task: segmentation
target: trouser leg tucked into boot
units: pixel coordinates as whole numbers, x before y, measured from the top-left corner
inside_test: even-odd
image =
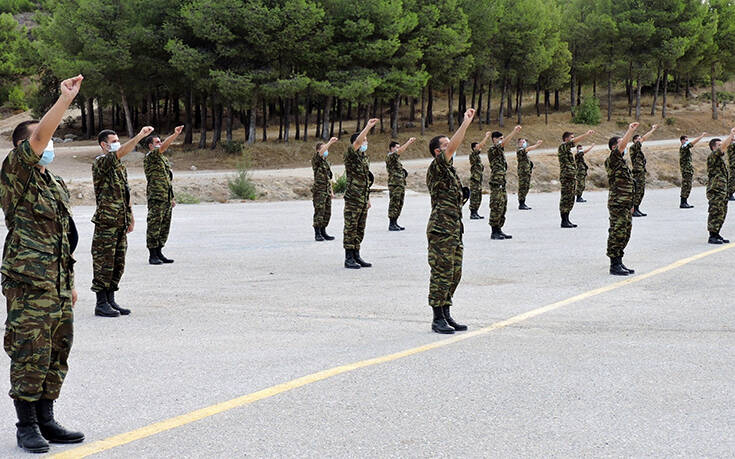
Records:
[[[389,221],[389,228],[388,226],[389,231],[400,231],[401,229],[397,224],[397,219],[393,218],[390,218]]]
[[[168,264],[172,263],[175,261],[172,259],[170,259],[166,257],[162,254],[162,247],[158,247],[157,249],[157,253],[159,258],[163,263]]]
[[[120,315],[130,315],[131,310],[122,307],[116,303],[115,298],[115,292],[112,290],[107,290],[107,299],[108,303],[112,308],[120,313]]]
[[[163,264],[163,262],[159,257],[156,248],[150,248],[149,251],[149,264],[155,265],[159,265]]]
[[[332,236],[327,234],[326,231],[326,227],[322,227],[321,230],[321,235],[326,241],[330,241],[336,239]]]
[[[360,269],[360,265],[355,261],[354,254],[355,251],[351,249],[345,249],[345,260],[344,264],[345,268],[354,269]]]
[[[615,257],[610,259],[610,274],[613,275],[625,276],[629,275],[629,271],[623,268],[622,263],[620,257]]]
[[[120,316],[120,312],[116,310],[109,304],[107,295],[107,291],[96,292],[96,298],[97,296],[95,311],[95,316],[108,317],[116,317]]]
[[[681,199],[680,204],[680,208],[689,209],[687,208],[692,208],[695,207],[691,205],[687,202],[687,198],[679,198]]]
[[[434,332],[442,334],[452,334],[456,331],[448,324],[443,312],[443,307],[433,307],[433,319],[431,328]]]
[[[446,321],[449,325],[457,331],[465,331],[468,329],[467,325],[460,324],[455,321],[451,316],[450,311],[450,306],[445,306],[441,308]]]
[[[56,443],[69,444],[82,442],[85,438],[84,434],[80,432],[76,432],[68,430],[58,423],[54,417],[53,406],[54,400],[42,399],[36,403],[36,412],[40,431],[45,439],[52,443]]]
[[[40,433],[35,407],[35,402],[31,402],[20,400],[14,400],[14,403],[18,419],[16,437],[18,446],[26,451],[33,453],[46,453],[49,449],[49,445]]]
[[[361,258],[359,249],[353,251],[354,253],[354,259],[360,266],[361,267],[371,267],[372,265],[371,263],[367,262]]]
[[[520,200],[519,203],[519,210],[530,210],[532,209],[525,204],[525,200]]]

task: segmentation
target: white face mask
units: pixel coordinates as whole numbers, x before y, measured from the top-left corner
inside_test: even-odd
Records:
[[[112,152],[116,152],[120,149],[121,145],[120,142],[116,142],[109,144],[109,151]]]
[[[43,152],[43,153],[38,163],[41,166],[45,166],[50,164],[53,160],[55,156],[54,149],[53,141],[50,140]]]
[[[329,154],[328,150],[323,153],[323,158],[327,158],[328,154]]]

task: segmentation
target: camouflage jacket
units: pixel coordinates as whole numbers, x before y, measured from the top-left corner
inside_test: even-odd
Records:
[[[150,150],[144,158],[144,168],[147,184],[146,192],[148,201],[158,201],[171,202],[174,198],[172,183],[173,175],[169,159],[157,150]]]
[[[0,200],[5,216],[5,223],[8,230],[3,251],[2,275],[47,291],[57,291],[61,297],[70,298],[74,286],[73,266],[76,261],[72,258],[69,236],[73,226],[68,190],[63,180],[49,171],[42,173],[36,165],[41,158],[33,152],[27,139],[10,152],[4,161],[0,173]]]
[[[589,168],[585,161],[584,154],[583,152],[576,152],[574,158],[575,158],[576,170],[578,175],[586,175]]]
[[[350,146],[344,156],[344,161],[346,176],[346,188],[344,198],[347,201],[363,202],[366,203],[369,199],[370,178],[369,161],[366,154],[356,150]]]
[[[519,176],[525,174],[530,174],[533,168],[533,162],[529,160],[527,151],[523,147],[517,151],[517,167]]]
[[[560,169],[560,177],[574,177],[577,170],[575,160],[572,151],[575,145],[574,142],[567,142],[560,145],[558,149],[558,157]]]
[[[427,233],[437,233],[455,235],[460,239],[463,232],[461,207],[463,203],[462,185],[455,169],[441,152],[432,162],[427,170],[426,183],[430,193],[432,209],[427,227]]]
[[[607,173],[609,186],[608,207],[616,207],[631,208],[633,201],[634,183],[631,172],[622,153],[616,148],[610,152],[609,156],[605,162],[605,166]]]
[[[728,191],[728,184],[729,176],[727,167],[724,160],[724,155],[721,150],[717,150],[710,153],[707,160],[707,171],[708,175],[707,188],[706,187],[707,193],[713,193],[726,195]]]
[[[680,159],[680,166],[682,170],[693,170],[692,163],[692,153],[691,151],[692,147],[691,143],[686,146],[681,146],[679,151]]]
[[[128,226],[132,220],[132,210],[130,206],[130,194],[127,177],[127,172],[125,167],[114,152],[109,152],[97,157],[92,165],[94,187],[97,206],[92,222],[103,226],[124,228]]]
[[[388,186],[406,186],[406,174],[401,162],[399,154],[395,153],[388,153],[386,157],[386,167],[388,175]]]
[[[491,170],[489,184],[497,186],[505,186],[506,180],[507,163],[505,157],[503,145],[493,145],[488,151],[488,159]]]
[[[735,143],[732,143],[728,146],[727,151],[728,163],[730,171],[732,174],[732,169],[735,168]]]
[[[312,157],[311,163],[314,175],[314,182],[312,190],[314,192],[323,191],[331,195],[332,191],[330,181],[333,175],[331,171],[330,165],[326,159],[316,151]]]
[[[646,165],[647,161],[642,151],[642,145],[640,141],[634,143],[630,148],[630,157],[632,165],[632,169],[634,173],[641,173],[646,171]]]
[[[471,152],[469,156],[471,167],[471,176],[476,179],[481,179],[484,171],[484,166],[481,159],[481,151],[478,149],[476,149]]]

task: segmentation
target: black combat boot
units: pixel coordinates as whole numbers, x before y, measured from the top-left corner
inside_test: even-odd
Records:
[[[588,202],[581,196],[583,195],[578,195],[576,198],[576,202],[579,203],[583,203]]]
[[[728,198],[729,201],[735,201],[735,194],[731,193]]]
[[[433,307],[433,319],[431,328],[434,332],[442,334],[455,334],[455,329],[448,324],[443,312],[443,307]]]
[[[622,265],[621,257],[617,257],[615,258],[611,258],[610,269],[610,274],[612,275],[625,276],[629,275],[629,271],[625,269]]]
[[[636,270],[626,267],[622,261],[622,257],[619,258],[620,264],[624,270],[628,271],[629,274],[634,274]]]
[[[154,265],[159,265],[163,264],[163,262],[159,257],[156,248],[149,248],[149,264]]]
[[[401,229],[397,224],[397,219],[393,218],[390,218],[390,221],[388,229],[390,231],[400,231]]]
[[[529,207],[525,204],[525,200],[520,200],[519,203],[519,210],[530,210],[533,209]]]
[[[336,238],[332,236],[327,234],[326,232],[326,228],[324,227],[322,227],[320,232],[322,237],[327,241],[330,241],[335,239]]]
[[[578,225],[572,223],[569,219],[569,213],[562,213],[561,216],[561,227],[564,228],[576,228]]]
[[[31,402],[19,400],[14,400],[14,403],[18,419],[16,437],[18,446],[27,452],[36,453],[44,453],[49,451],[49,445],[40,432],[36,415],[35,402]]]
[[[345,268],[354,269],[360,269],[360,265],[355,261],[354,254],[355,251],[351,249],[345,249],[345,260],[344,264]]]
[[[470,219],[474,219],[472,220],[479,219],[484,219],[484,216],[479,215],[477,212],[478,211],[471,211]]]
[[[95,316],[110,317],[116,317],[120,316],[120,312],[112,307],[109,303],[106,291],[95,292],[97,297],[95,311]]]
[[[708,244],[723,244],[723,241],[718,234],[719,233],[711,232],[709,234]]]
[[[493,240],[502,240],[506,239],[506,238],[498,227],[492,227],[491,238]]]
[[[78,443],[84,441],[85,437],[83,433],[70,431],[65,428],[54,419],[53,406],[54,400],[42,399],[36,403],[36,411],[39,428],[41,433],[46,440],[52,443],[58,443],[65,444]]]
[[[118,304],[116,303],[115,298],[115,292],[112,290],[108,290],[107,293],[107,297],[108,303],[112,308],[120,313],[120,315],[129,315],[131,311],[131,310],[122,307]]]
[[[157,250],[157,254],[159,258],[163,263],[167,264],[174,263],[174,260],[166,257],[162,254],[162,247],[159,247],[155,250]]]
[[[695,206],[693,206],[689,204],[688,205],[687,198],[681,198],[680,207],[684,209],[692,208]]]
[[[722,243],[726,244],[730,242],[729,240],[725,239],[718,233],[717,236],[722,242]]]
[[[444,317],[449,326],[453,327],[457,331],[465,331],[468,329],[467,325],[459,324],[451,317],[450,312],[450,306],[443,306],[442,310]]]
[[[632,216],[635,217],[644,217],[648,215],[640,211],[639,206],[635,206],[634,209]]]
[[[405,227],[404,227],[397,223],[397,218],[396,220],[396,224],[401,231],[405,230]]]
[[[365,268],[373,266],[372,265],[372,264],[367,262],[361,258],[359,249],[353,251],[354,253],[354,259],[360,266],[361,267]]]
[[[314,227],[315,237],[315,241],[324,241],[323,235],[321,233],[321,228],[317,227]]]

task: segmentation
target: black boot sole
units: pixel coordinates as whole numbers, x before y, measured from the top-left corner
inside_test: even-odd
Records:
[[[18,442],[18,447],[22,449],[24,451],[35,454],[39,454],[46,453],[48,452],[50,448],[48,447],[33,448],[28,448],[23,446],[19,443]]]
[[[352,265],[349,265],[345,263],[344,267],[348,269],[359,269],[362,267],[358,264]]]
[[[624,272],[622,271],[612,271],[611,269],[610,274],[612,275],[623,276],[627,276],[630,274],[626,271]]]
[[[468,330],[468,326],[465,325],[455,324],[454,325],[450,324],[450,327],[454,328],[456,332],[457,331],[466,331]]]
[[[170,264],[174,263],[174,260],[168,259],[166,260],[162,260],[162,263],[165,264]]]
[[[454,334],[456,330],[452,329],[441,329],[433,325],[432,326],[432,331],[436,333],[443,334]]]
[[[50,438],[42,434],[45,440],[49,442],[49,443],[60,444],[71,444],[80,443],[84,441],[85,440],[85,436],[83,435],[79,438],[68,439],[54,438]]]
[[[494,234],[492,235],[491,236],[491,240],[502,240],[506,239],[506,237],[501,235]]]
[[[120,316],[119,312],[116,314],[101,312],[97,310],[95,310],[95,316],[104,317],[118,317]]]

